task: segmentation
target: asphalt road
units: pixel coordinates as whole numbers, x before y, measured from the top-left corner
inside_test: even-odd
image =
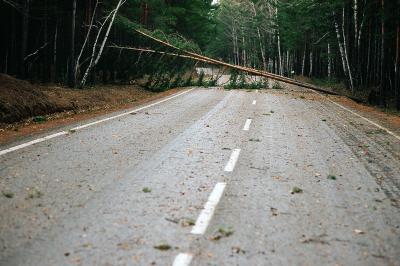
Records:
[[[95,122],[82,128],[75,125],[44,135],[45,139],[27,139],[1,147],[0,170],[0,265],[256,265],[400,265],[400,141],[396,132],[392,135],[319,95],[303,90],[230,91],[197,88],[130,114],[118,113],[84,123]]]

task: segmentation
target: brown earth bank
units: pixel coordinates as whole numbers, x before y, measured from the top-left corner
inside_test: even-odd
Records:
[[[32,135],[51,129],[66,125],[83,120],[114,111],[126,109],[176,93],[180,89],[174,89],[159,93],[148,91],[136,85],[100,85],[95,87],[82,90],[69,88],[53,85],[42,85],[32,84],[26,81],[20,80],[4,74],[0,74],[0,145],[17,139],[20,137]]]

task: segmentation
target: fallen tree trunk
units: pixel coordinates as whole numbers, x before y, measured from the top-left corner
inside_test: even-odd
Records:
[[[106,47],[110,48],[114,48],[124,50],[131,50],[141,52],[155,53],[158,54],[172,56],[177,57],[194,60],[195,61],[199,61],[207,63],[211,63],[210,62],[202,59],[187,55],[172,53],[154,50],[150,49],[142,48],[131,47],[125,46],[111,45]]]
[[[314,85],[302,82],[282,76],[263,71],[245,67],[231,64],[211,58],[192,52],[184,50],[171,44],[167,42],[154,37],[140,30],[135,29],[136,32],[148,38],[153,40],[158,43],[175,50],[179,51],[187,56],[190,56],[190,59],[196,60],[207,63],[220,66],[224,66],[233,69],[248,73],[255,75],[264,77],[305,88],[334,95],[338,95],[337,93],[318,87]],[[146,50],[149,52],[153,51],[157,53],[163,53],[158,51],[152,50]],[[131,50],[135,50],[135,49],[140,51],[141,48],[131,48]],[[171,53],[168,55],[172,55]]]

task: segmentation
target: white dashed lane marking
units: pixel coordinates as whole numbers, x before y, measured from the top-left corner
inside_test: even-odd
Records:
[[[243,128],[243,130],[248,131],[250,128],[250,124],[251,126],[252,119],[247,119]]]
[[[173,261],[173,266],[186,266],[190,265],[191,261],[192,261],[193,255],[189,253],[179,253],[175,258],[174,263]]]
[[[226,183],[220,182],[215,185],[215,186],[207,201],[196,222],[191,231],[192,234],[200,235],[204,234],[213,215],[216,207],[218,204],[220,200],[224,190],[226,186]]]
[[[234,169],[238,159],[239,155],[241,151],[240,149],[234,149],[232,152],[231,156],[226,166],[225,167],[224,171],[227,172],[232,172]]]

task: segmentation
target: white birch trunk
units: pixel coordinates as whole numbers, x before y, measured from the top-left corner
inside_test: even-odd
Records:
[[[233,24],[232,26],[232,36],[233,52],[233,60],[235,65],[237,65],[238,64],[236,58],[236,50],[235,35],[235,29]]]
[[[347,46],[345,30],[345,10],[343,7],[342,24],[343,44],[345,57],[348,72],[348,76],[349,78],[351,91],[354,92],[354,89],[352,75],[350,66],[349,61],[347,50]]]
[[[89,28],[84,41],[80,50],[80,52],[77,58],[75,66],[74,74],[75,82],[79,74],[81,64],[80,62],[81,58],[86,46],[90,36],[91,31],[93,27],[94,18],[96,13],[97,7],[99,2],[97,0],[95,5],[94,9],[90,23]]]
[[[260,29],[257,24],[256,29],[257,27],[257,32],[259,43],[260,49],[262,60],[263,65],[263,69],[265,72],[267,67],[266,64],[265,53],[264,48],[262,42],[261,34]],[[252,1],[251,4],[253,12],[254,18],[257,16],[257,12],[255,6],[255,5]]]
[[[364,7],[364,9],[361,20],[361,24],[358,28],[357,41],[357,52],[359,49],[361,44],[361,40],[362,32],[364,25],[365,9]]]
[[[286,72],[289,77],[289,50],[287,50],[286,53]]]
[[[243,66],[247,66],[247,60],[246,49],[246,45],[244,35],[243,28],[242,31],[242,42],[243,46],[242,50]]]
[[[304,76],[305,69],[305,65],[306,51],[306,46],[304,46],[304,51],[302,61],[302,68],[301,75]]]
[[[279,30],[277,30],[277,37],[278,53],[278,69],[279,75],[282,75],[282,57],[281,52]]]
[[[276,30],[277,36],[278,53],[278,72],[281,76],[283,74],[282,71],[282,60],[281,49],[280,38],[279,29]],[[276,6],[275,11],[275,18],[277,18],[278,14],[278,9]],[[277,4],[277,1],[275,1],[275,4]]]
[[[339,50],[341,56],[341,60],[343,69],[343,71],[346,77],[348,76],[347,67],[346,65],[344,52],[343,45],[341,41],[340,33],[339,31],[339,27],[337,22],[335,18],[335,29],[337,37],[338,42]]]
[[[236,33],[235,37],[236,51],[237,65],[240,65],[241,64],[240,57],[240,49],[238,45],[238,37]]]
[[[97,65],[100,59],[110,32],[112,26],[119,9],[125,2],[125,0],[119,0],[117,6],[107,17],[99,30],[99,32],[96,38],[96,40],[93,46],[93,50],[91,60],[86,70],[81,82],[80,86],[83,87],[85,84],[88,76],[93,67]],[[107,22],[111,15],[112,15],[111,20],[109,24],[106,32],[99,50],[96,57],[95,54],[96,48],[99,37],[103,27],[106,23]]]

